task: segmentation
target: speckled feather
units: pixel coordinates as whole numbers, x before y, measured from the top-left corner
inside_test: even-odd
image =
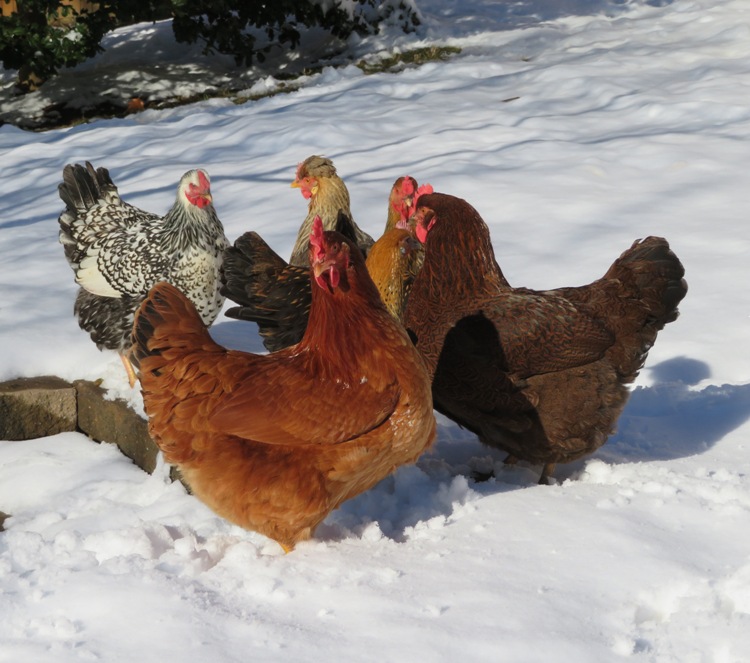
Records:
[[[210,324],[220,312],[224,299],[219,292],[218,273],[224,250],[228,245],[222,226],[211,203],[201,208],[188,202],[185,192],[203,177],[207,186],[209,180],[203,171],[188,171],[181,179],[175,203],[164,217],[141,210],[121,200],[107,170],[87,164],[66,165],[58,192],[67,209],[59,216],[60,238],[67,259],[81,288],[76,299],[75,312],[82,328],[89,332],[98,347],[126,351],[129,346],[129,334],[134,312],[151,286],[156,282],[166,280],[180,288],[196,305],[204,322]]]
[[[546,464],[571,461],[600,447],[612,432],[628,396],[626,385],[635,379],[660,328],[677,318],[677,306],[687,291],[683,267],[664,239],[652,237],[636,242],[615,261],[603,278],[585,286],[539,292],[510,286],[497,263],[486,224],[466,201],[442,193],[420,197],[416,223],[435,222],[427,235],[424,267],[414,283],[404,319],[433,375],[433,395],[436,409],[478,434],[483,442],[506,450],[515,458]]]

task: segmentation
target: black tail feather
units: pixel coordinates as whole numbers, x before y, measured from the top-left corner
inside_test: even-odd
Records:
[[[225,251],[222,269],[222,294],[238,305],[227,310],[226,315],[232,318],[256,322],[266,348],[272,352],[299,342],[304,334],[311,300],[309,268],[289,265],[269,247],[267,243],[255,232],[247,232],[238,238],[233,245]]]
[[[117,189],[112,181],[107,169],[102,167],[95,169],[90,162],[85,162],[85,166],[80,164],[66,165],[63,171],[63,182],[58,186],[59,195],[70,212],[82,211],[90,208],[106,197],[110,193],[116,193]]]

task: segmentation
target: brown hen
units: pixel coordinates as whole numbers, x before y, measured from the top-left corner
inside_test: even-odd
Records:
[[[137,314],[133,333],[134,359],[138,365],[149,430],[168,462],[178,465],[193,493],[223,518],[277,540],[287,551],[311,536],[316,526],[342,502],[370,488],[402,464],[413,462],[431,443],[436,433],[430,386],[424,363],[405,332],[385,309],[355,245],[336,232],[323,232],[319,219],[314,225],[310,241],[312,300],[308,327],[300,344],[270,355],[255,355],[223,348],[213,341],[191,303],[177,290],[164,282],[154,287]]]
[[[424,253],[422,244],[406,229],[394,227],[383,234],[372,247],[366,261],[368,271],[375,284],[386,307],[397,320],[403,323],[403,316],[410,289],[422,265]]]
[[[496,262],[488,228],[476,210],[464,200],[436,192],[419,198],[415,220],[418,235],[425,243],[425,265],[413,285],[404,320],[433,377],[433,396],[436,409],[477,434],[482,442],[509,452],[509,463],[519,459],[544,466],[540,482],[545,483],[558,463],[572,461],[594,451],[608,439],[629,396],[627,385],[635,379],[660,329],[678,317],[677,306],[687,292],[683,266],[663,238],[651,237],[637,241],[616,260],[602,278],[584,286],[545,291],[511,287]]]

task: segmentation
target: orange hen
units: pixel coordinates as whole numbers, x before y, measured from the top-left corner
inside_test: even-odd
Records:
[[[194,494],[222,517],[275,539],[287,551],[309,536],[331,510],[377,483],[402,464],[413,462],[431,443],[436,433],[429,379],[423,362],[403,328],[387,312],[354,244],[336,232],[324,232],[318,218],[310,237],[312,300],[308,327],[300,343],[270,355],[256,355],[224,348],[213,341],[189,300],[166,282],[154,287],[137,314],[132,340],[151,434],[169,463],[177,464]]]

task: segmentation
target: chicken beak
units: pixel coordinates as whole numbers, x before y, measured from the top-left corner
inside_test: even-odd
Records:
[[[301,186],[300,182],[296,179],[290,184],[291,188],[300,188]]]
[[[320,277],[324,273],[330,269],[334,262],[334,261],[329,259],[320,261],[313,264],[313,272],[316,279]]]
[[[312,265],[313,273],[316,281],[320,287],[328,289],[331,292],[338,287],[340,280],[340,274],[336,266],[336,258],[331,258],[329,259],[325,259]],[[323,277],[323,276],[326,272],[330,272],[327,282]]]

